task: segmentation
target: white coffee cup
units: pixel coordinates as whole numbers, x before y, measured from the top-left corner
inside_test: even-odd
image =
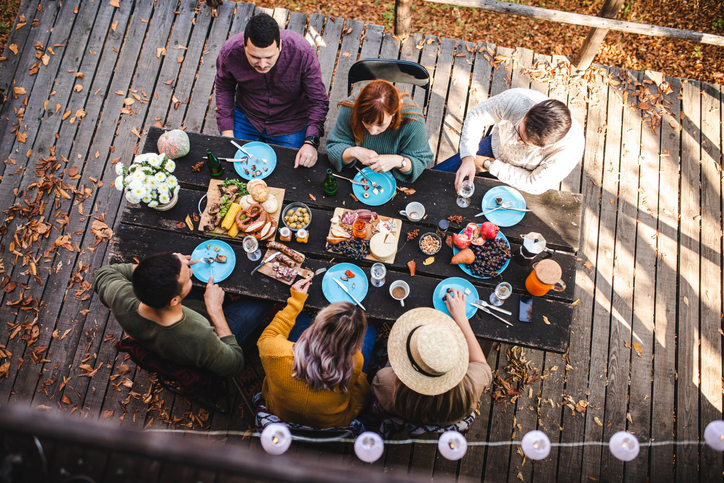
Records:
[[[405,210],[401,211],[400,210],[400,214],[407,217],[409,221],[414,222],[418,222],[424,217],[425,213],[425,208],[421,203],[417,202],[412,202],[407,205]]]
[[[401,280],[397,280],[390,285],[389,291],[391,296],[395,299],[400,301],[402,307],[406,306],[404,305],[404,299],[407,298],[410,292],[410,287],[406,282]]]

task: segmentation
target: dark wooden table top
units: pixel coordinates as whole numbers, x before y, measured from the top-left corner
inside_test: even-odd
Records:
[[[512,252],[517,251],[523,234],[533,231],[541,233],[550,247],[560,251],[553,256],[562,268],[566,291],[550,293],[533,301],[533,320],[529,323],[518,322],[519,295],[526,294],[524,282],[532,268],[520,266],[512,260],[501,276],[486,280],[469,277],[459,267],[449,264],[453,251],[444,245],[431,265],[422,265],[427,256],[420,251],[417,238],[405,244],[406,234],[415,228],[421,232],[434,231],[439,220],[455,214],[464,217],[461,224],[451,224],[450,233],[459,231],[470,221],[484,221],[473,216],[480,211],[481,198],[488,189],[503,184],[496,180],[476,178],[476,188],[470,208],[462,209],[455,204],[454,174],[427,170],[412,184],[397,183],[417,191],[410,196],[399,190],[392,200],[380,207],[368,207],[350,197],[352,184],[338,179],[338,194],[330,198],[325,197],[322,188],[326,168],[330,166],[325,154],[321,152],[316,167],[293,169],[295,149],[273,146],[278,158],[277,168],[266,180],[270,186],[285,188],[284,206],[293,201],[305,202],[314,213],[307,245],[291,241],[288,245],[308,256],[304,266],[313,270],[345,261],[358,264],[369,277],[369,268],[373,262],[368,260],[357,261],[325,251],[326,237],[334,208],[339,206],[350,209],[369,208],[382,215],[403,218],[399,214],[411,200],[421,202],[426,208],[426,217],[418,223],[404,222],[395,262],[387,265],[386,285],[379,288],[371,286],[363,302],[370,318],[393,321],[405,311],[418,306],[432,306],[432,294],[439,282],[448,277],[464,277],[475,285],[482,299],[486,299],[500,280],[510,282],[515,292],[503,306],[514,313],[507,318],[514,324],[511,328],[479,310],[471,320],[474,332],[480,337],[546,350],[563,352],[567,350],[574,308],[572,304],[576,269],[575,258],[580,236],[581,198],[579,194],[551,191],[539,196],[523,194],[530,212],[516,226],[500,229],[510,241]],[[128,261],[162,251],[189,253],[210,236],[176,225],[198,209],[198,203],[207,190],[210,178],[206,169],[196,172],[190,167],[203,159],[208,147],[219,157],[233,157],[236,151],[227,138],[189,133],[191,152],[177,161],[176,175],[182,187],[177,205],[169,211],[160,212],[141,205],[127,204],[114,237],[111,259],[113,263]],[[284,302],[289,295],[289,286],[258,273],[250,278],[249,273],[258,262],[249,262],[241,246],[241,239],[224,238],[238,253],[236,270],[219,285],[228,292]],[[399,279],[407,281],[412,290],[404,308],[389,296],[389,283]],[[307,307],[321,308],[329,304],[322,293],[320,279],[310,287]],[[156,152],[156,142],[163,130],[151,128],[143,152]],[[239,178],[231,163],[225,165],[224,177]],[[416,275],[412,278],[406,265],[411,259],[417,263]],[[340,174],[352,178],[357,171],[346,169]]]

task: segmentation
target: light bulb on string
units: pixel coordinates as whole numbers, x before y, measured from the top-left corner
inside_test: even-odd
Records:
[[[633,460],[639,454],[640,446],[636,437],[627,431],[619,431],[612,436],[609,443],[609,448],[612,454],[618,459],[625,462]]]
[[[260,439],[262,446],[266,452],[272,455],[280,455],[287,451],[291,444],[292,440],[292,436],[290,431],[286,424],[278,423],[273,423],[266,426],[261,433]]]
[[[455,431],[446,431],[440,436],[438,443],[438,448],[442,456],[449,460],[455,461],[460,459],[465,455],[467,448],[467,442],[463,435]]]
[[[376,461],[380,458],[384,451],[384,444],[382,438],[376,433],[367,431],[359,435],[356,439],[354,445],[354,449],[356,454],[359,459],[367,463],[371,463]]]
[[[707,444],[716,451],[724,452],[724,421],[720,420],[715,420],[708,424],[705,430],[704,437]]]
[[[551,448],[550,438],[543,432],[536,429],[525,434],[521,442],[522,450],[527,457],[533,460],[541,460],[545,458],[549,455]]]

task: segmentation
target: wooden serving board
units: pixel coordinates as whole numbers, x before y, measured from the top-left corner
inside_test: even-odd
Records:
[[[399,241],[402,231],[402,220],[395,218],[384,216],[378,214],[378,220],[388,221],[389,220],[395,220],[398,227],[398,229],[396,233],[389,235],[394,236],[396,245],[399,245]],[[373,261],[391,264],[394,263],[397,251],[388,259],[382,260],[375,257],[371,253],[366,256],[365,259]],[[336,207],[333,216],[337,216],[341,218],[343,213],[355,210],[349,210],[344,208]],[[367,234],[365,238],[368,242],[372,238],[373,234],[372,229],[372,225],[368,224],[367,227]],[[332,227],[330,222],[330,226],[327,237],[333,236],[331,234]],[[329,250],[328,250],[331,254],[340,255]]]
[[[274,260],[264,265],[258,269],[258,272],[268,276],[273,279],[288,285],[293,285],[296,276],[289,280],[282,279],[276,277],[276,273],[271,266],[274,261]],[[304,263],[304,259],[302,262],[296,262],[292,268],[296,270],[297,274],[303,277],[307,277],[313,275],[312,271],[306,268],[300,267]],[[274,249],[268,249],[260,260],[263,260],[278,251]],[[306,257],[302,253],[295,250],[295,252],[299,254],[306,259]]]
[[[218,186],[223,184],[223,180],[212,179],[209,184],[206,201],[206,207],[203,212],[198,226],[202,227],[209,223],[211,217],[207,211],[211,205],[220,201],[221,197]],[[272,218],[276,221],[278,230],[281,211],[282,211],[285,192],[285,188],[268,187],[269,193],[276,197],[278,204],[277,210],[271,214]],[[218,225],[213,231],[205,233],[230,238],[225,230]],[[276,237],[276,231],[273,236],[264,241],[273,241]],[[236,238],[242,238],[246,235],[240,231]]]

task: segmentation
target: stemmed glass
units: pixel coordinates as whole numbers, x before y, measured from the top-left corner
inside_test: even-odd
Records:
[[[507,282],[500,282],[496,287],[494,292],[490,296],[490,303],[495,306],[501,306],[507,298],[509,298],[512,293],[512,286]]]
[[[246,236],[243,241],[243,247],[250,261],[256,261],[260,259],[262,254],[259,248],[258,240],[253,236]]]
[[[469,180],[464,180],[461,185],[456,202],[459,207],[463,208],[467,208],[470,204],[470,198],[473,194],[475,190],[475,186],[473,181]]]

